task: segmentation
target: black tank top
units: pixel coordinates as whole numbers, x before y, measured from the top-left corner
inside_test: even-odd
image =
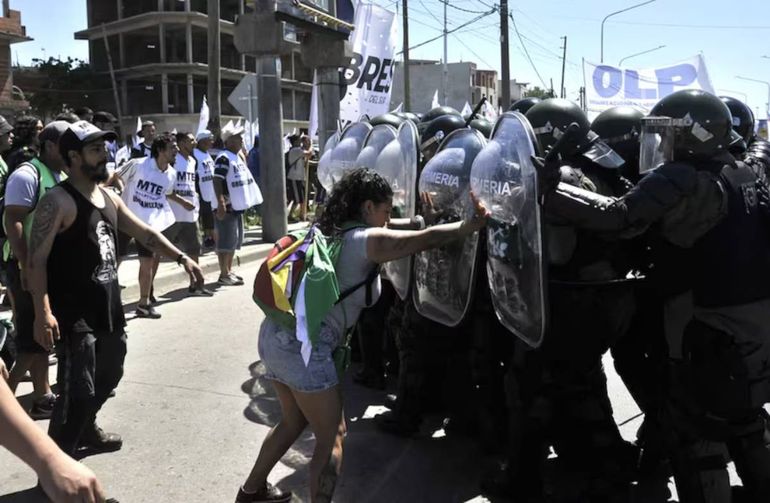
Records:
[[[125,325],[125,320],[118,281],[116,244],[117,240],[117,207],[101,187],[105,202],[105,208],[97,208],[77,190],[65,181],[59,185],[74,199],[77,209],[77,215],[72,225],[55,237],[48,261],[48,288],[51,307],[62,331],[87,332],[110,332],[121,331]]]

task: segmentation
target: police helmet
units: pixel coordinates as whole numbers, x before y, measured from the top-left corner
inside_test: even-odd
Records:
[[[485,118],[475,118],[470,122],[469,126],[473,129],[478,131],[483,134],[485,138],[490,139],[493,128],[493,124]]]
[[[383,124],[392,126],[396,129],[407,119],[403,118],[398,115],[394,113],[386,113],[372,118],[369,122],[373,127],[379,125]]]
[[[429,123],[435,119],[441,116],[448,115],[455,115],[461,118],[462,117],[459,111],[458,111],[452,107],[446,106],[441,106],[432,109],[421,117],[421,122],[425,123]]]
[[[542,151],[546,152],[554,146],[558,140],[571,124],[576,123],[579,129],[572,139],[564,145],[563,152],[566,156],[574,155],[585,149],[593,140],[589,137],[590,129],[590,123],[586,115],[578,105],[566,99],[553,98],[541,101],[533,106],[527,111],[526,116],[532,126]]]
[[[520,99],[515,102],[510,106],[509,111],[525,114],[534,106],[542,101],[540,98],[534,97],[528,97]]]
[[[466,124],[460,115],[449,114],[437,117],[428,123],[421,135],[420,144],[420,149],[425,157],[429,158],[433,156],[444,138],[457,129],[465,128]]]
[[[639,137],[641,133],[641,122],[644,114],[635,108],[626,106],[621,106],[609,109],[603,112],[595,118],[591,125],[591,129],[601,139],[628,161],[637,158],[639,154]]]
[[[754,115],[750,108],[743,102],[732,97],[726,96],[719,97],[727,106],[732,116],[732,122],[733,128],[741,137],[746,144],[750,142],[754,134],[755,120]]]

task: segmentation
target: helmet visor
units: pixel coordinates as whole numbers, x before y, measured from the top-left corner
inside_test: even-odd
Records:
[[[640,174],[652,172],[664,164],[674,160],[674,149],[677,131],[672,119],[663,117],[642,118],[642,131],[640,137]]]
[[[598,138],[593,132],[589,132],[589,140],[594,140],[582,155],[586,158],[602,167],[610,169],[615,169],[625,164],[625,160],[606,143]]]

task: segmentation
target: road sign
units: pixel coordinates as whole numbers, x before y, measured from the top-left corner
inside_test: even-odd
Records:
[[[257,74],[247,74],[242,79],[233,91],[228,97],[228,102],[245,118],[252,124],[258,116],[257,105]]]

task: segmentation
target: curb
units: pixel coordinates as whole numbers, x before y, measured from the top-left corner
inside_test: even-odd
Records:
[[[189,278],[187,274],[182,268],[168,262],[162,261],[154,282],[154,288],[157,297],[169,291],[189,285]],[[242,249],[235,257],[235,266],[240,267],[263,260],[272,248],[273,244],[260,244],[251,246],[247,249]],[[219,265],[217,255],[210,251],[199,259],[207,284],[215,283],[219,272]],[[137,302],[140,297],[140,291],[138,281],[134,279],[121,293],[121,298],[124,305]],[[250,284],[252,278],[245,278],[246,284]],[[174,268],[163,268],[170,266]]]

